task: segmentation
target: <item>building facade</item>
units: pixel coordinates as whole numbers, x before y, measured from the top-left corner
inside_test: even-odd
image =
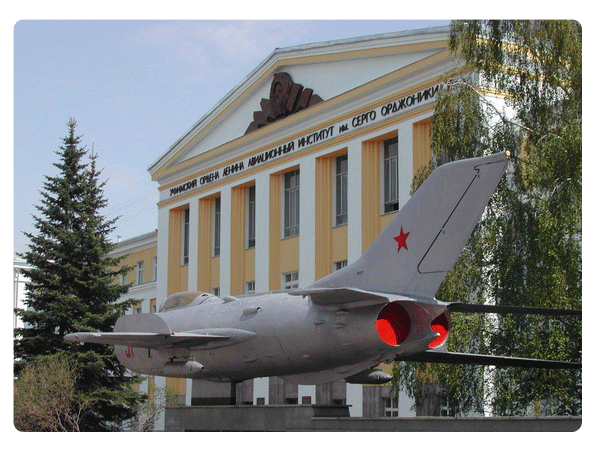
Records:
[[[432,160],[430,131],[435,99],[444,75],[461,67],[448,50],[448,28],[442,27],[277,49],[148,168],[153,180],[159,184],[158,231],[117,248],[130,256],[135,285],[128,297],[144,297],[135,312],[153,312],[163,298],[178,291],[199,291],[231,296],[304,287],[357,259],[409,198],[413,175]],[[276,377],[246,381],[238,385],[238,402],[245,404],[278,404],[291,403],[352,404],[352,416],[414,415],[409,405],[398,405],[385,387],[347,385],[344,381],[317,386],[292,385]],[[155,383],[174,389],[187,404],[215,404],[230,396],[229,386],[201,381],[166,379]],[[155,247],[144,249],[143,239],[155,239]]]
[[[24,302],[27,293],[26,284],[28,280],[23,271],[29,267],[25,260],[21,258],[15,258],[13,261],[13,329],[23,328],[24,324],[20,317],[15,312],[16,309],[28,309]]]

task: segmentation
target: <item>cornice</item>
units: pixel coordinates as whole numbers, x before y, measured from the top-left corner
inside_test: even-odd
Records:
[[[116,257],[134,252],[142,251],[148,249],[156,247],[158,233],[156,229],[154,231],[147,233],[116,243],[112,252],[110,253],[112,257]]]
[[[155,292],[157,283],[155,281],[151,281],[143,284],[135,285],[130,286],[128,291],[125,296],[133,296],[134,299],[136,295],[147,294],[151,293],[153,296]]]

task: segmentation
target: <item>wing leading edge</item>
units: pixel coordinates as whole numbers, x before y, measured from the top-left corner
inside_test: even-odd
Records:
[[[168,325],[159,314],[135,314],[120,317],[115,324],[114,332],[78,332],[66,335],[64,339],[73,342],[85,342],[98,344],[117,345],[154,349],[162,348],[183,347],[191,348],[198,347],[217,347],[231,345],[255,337],[254,333],[239,329],[223,328],[198,329],[173,332]]]
[[[230,336],[222,335],[190,333],[189,332],[168,334],[149,332],[83,332],[79,333],[73,333],[65,336],[65,340],[79,343],[83,342],[99,344],[114,345],[121,345],[134,347],[155,349],[165,347],[170,347],[181,346],[192,347],[204,345],[218,341],[230,339]]]

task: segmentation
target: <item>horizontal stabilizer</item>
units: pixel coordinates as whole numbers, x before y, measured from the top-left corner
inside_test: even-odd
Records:
[[[582,369],[582,363],[567,362],[502,356],[473,354],[433,351],[426,351],[424,352],[406,356],[400,356],[395,359],[401,361],[453,364],[464,364],[487,365],[502,367],[539,368],[550,369]]]
[[[310,296],[313,303],[321,305],[327,305],[358,302],[363,301],[374,300],[378,303],[386,303],[390,300],[387,297],[380,294],[353,288],[309,288],[307,289],[299,289],[288,292],[291,295],[306,296]]]
[[[131,347],[146,348],[154,349],[167,347],[182,346],[191,347],[203,345],[217,341],[229,339],[229,336],[208,334],[186,333],[179,333],[167,334],[148,332],[82,332],[80,333],[73,333],[65,336],[63,339],[74,342],[83,342],[99,344],[131,346]]]
[[[451,303],[447,305],[450,312],[467,313],[485,313],[508,314],[528,314],[541,315],[556,316],[573,315],[582,316],[582,310],[555,309],[551,308],[526,307],[514,306],[490,305],[466,304],[462,303]]]

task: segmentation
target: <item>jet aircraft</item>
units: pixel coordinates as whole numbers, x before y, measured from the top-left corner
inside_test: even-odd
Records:
[[[445,275],[453,266],[507,168],[509,154],[500,154],[458,161],[442,165],[433,172],[366,251],[356,262],[317,281],[310,286],[294,290],[236,297],[226,296],[220,298],[208,293],[182,292],[167,297],[155,314],[125,315],[117,321],[113,332],[75,332],[64,337],[69,341],[102,344],[114,344],[117,357],[124,366],[135,372],[161,376],[204,379],[227,382],[237,382],[257,377],[280,376],[301,384],[317,384],[343,379],[351,383],[385,383],[392,378],[376,368],[380,363],[392,360],[576,369],[581,368],[579,363],[446,352],[445,344],[451,331],[450,312],[561,314],[581,314],[581,311],[444,303],[434,297]]]

